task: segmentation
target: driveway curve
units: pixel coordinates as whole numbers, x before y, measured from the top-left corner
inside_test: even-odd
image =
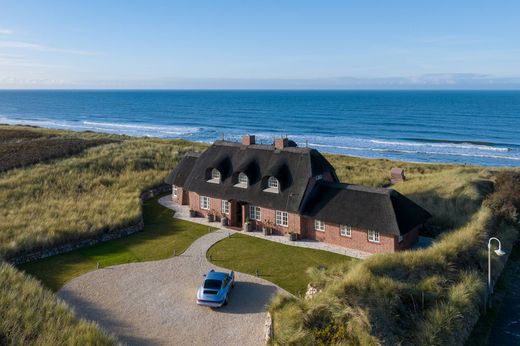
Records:
[[[209,263],[206,258],[206,252],[216,242],[228,236],[228,231],[218,230],[198,239],[181,255],[166,260],[125,264],[97,270],[78,277],[67,284],[58,292],[58,296],[70,305],[82,317],[95,321],[108,331],[116,335],[122,343],[133,345],[264,345],[264,325],[266,317],[265,307],[276,292],[287,292],[272,283],[254,276],[236,272],[236,283],[227,306],[215,310],[196,305],[195,301],[196,291],[207,271],[211,269],[224,270]]]

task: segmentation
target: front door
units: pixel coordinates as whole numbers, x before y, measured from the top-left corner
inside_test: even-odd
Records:
[[[243,220],[242,209],[243,202],[236,202],[235,213],[235,224],[234,226],[242,228],[243,225],[242,220]]]

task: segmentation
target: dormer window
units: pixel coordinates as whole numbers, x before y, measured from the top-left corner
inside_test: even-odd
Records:
[[[233,185],[236,187],[243,188],[247,188],[249,184],[249,180],[246,174],[242,172],[241,171],[238,175],[238,180],[237,184]]]
[[[219,170],[214,168],[211,171],[211,176],[209,180],[207,182],[211,183],[220,184],[221,180],[221,174]]]
[[[277,178],[273,176],[270,176],[268,179],[267,183],[267,187],[264,191],[266,192],[277,193],[279,192],[279,182]]]

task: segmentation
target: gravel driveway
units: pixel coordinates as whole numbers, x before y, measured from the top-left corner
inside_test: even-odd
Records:
[[[160,261],[125,264],[93,271],[71,281],[58,292],[58,296],[67,302],[81,317],[98,322],[102,327],[118,336],[121,342],[131,345],[264,345],[264,324],[266,316],[265,307],[275,292],[284,291],[268,281],[247,274],[237,273],[235,287],[231,294],[229,304],[222,308],[214,310],[196,305],[195,301],[196,291],[207,271],[212,268],[219,269],[206,260],[206,253],[210,246],[227,236],[227,232],[219,230],[204,236],[195,241],[182,255],[169,259]]]

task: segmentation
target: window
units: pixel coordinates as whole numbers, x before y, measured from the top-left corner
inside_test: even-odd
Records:
[[[172,185],[172,196],[176,198],[177,196],[177,187],[174,185]]]
[[[277,193],[279,192],[279,182],[277,178],[273,176],[270,176],[267,181],[267,188],[264,189],[264,192]]]
[[[230,207],[230,203],[226,200],[222,200],[221,205],[221,210],[222,214],[229,214]]]
[[[400,244],[403,240],[403,236],[401,235],[399,235],[398,240],[398,241]]]
[[[351,226],[345,225],[340,225],[340,235],[346,237],[350,237],[352,236],[351,231]]]
[[[238,176],[238,180],[237,184],[234,185],[235,187],[246,188],[248,187],[248,178],[246,174],[242,172],[240,172]]]
[[[277,210],[276,213],[276,225],[285,226],[283,227],[288,227],[288,212],[280,211]]]
[[[370,242],[379,243],[380,241],[380,233],[376,231],[373,231],[369,230],[368,233],[368,241]]]
[[[247,175],[241,172],[240,174],[239,172],[238,179],[238,183],[243,184],[248,184],[248,179]]]
[[[250,220],[255,220],[260,221],[261,219],[261,212],[260,207],[252,205],[250,205],[249,210],[249,214]]]
[[[319,220],[315,220],[315,230],[318,231],[324,232],[325,230],[325,223],[323,221]]]
[[[211,171],[211,176],[208,182],[213,183],[219,184],[221,181],[221,174],[219,170],[215,168],[214,167]]]
[[[201,196],[200,199],[200,208],[204,210],[209,210],[210,208],[210,198],[206,196]]]

